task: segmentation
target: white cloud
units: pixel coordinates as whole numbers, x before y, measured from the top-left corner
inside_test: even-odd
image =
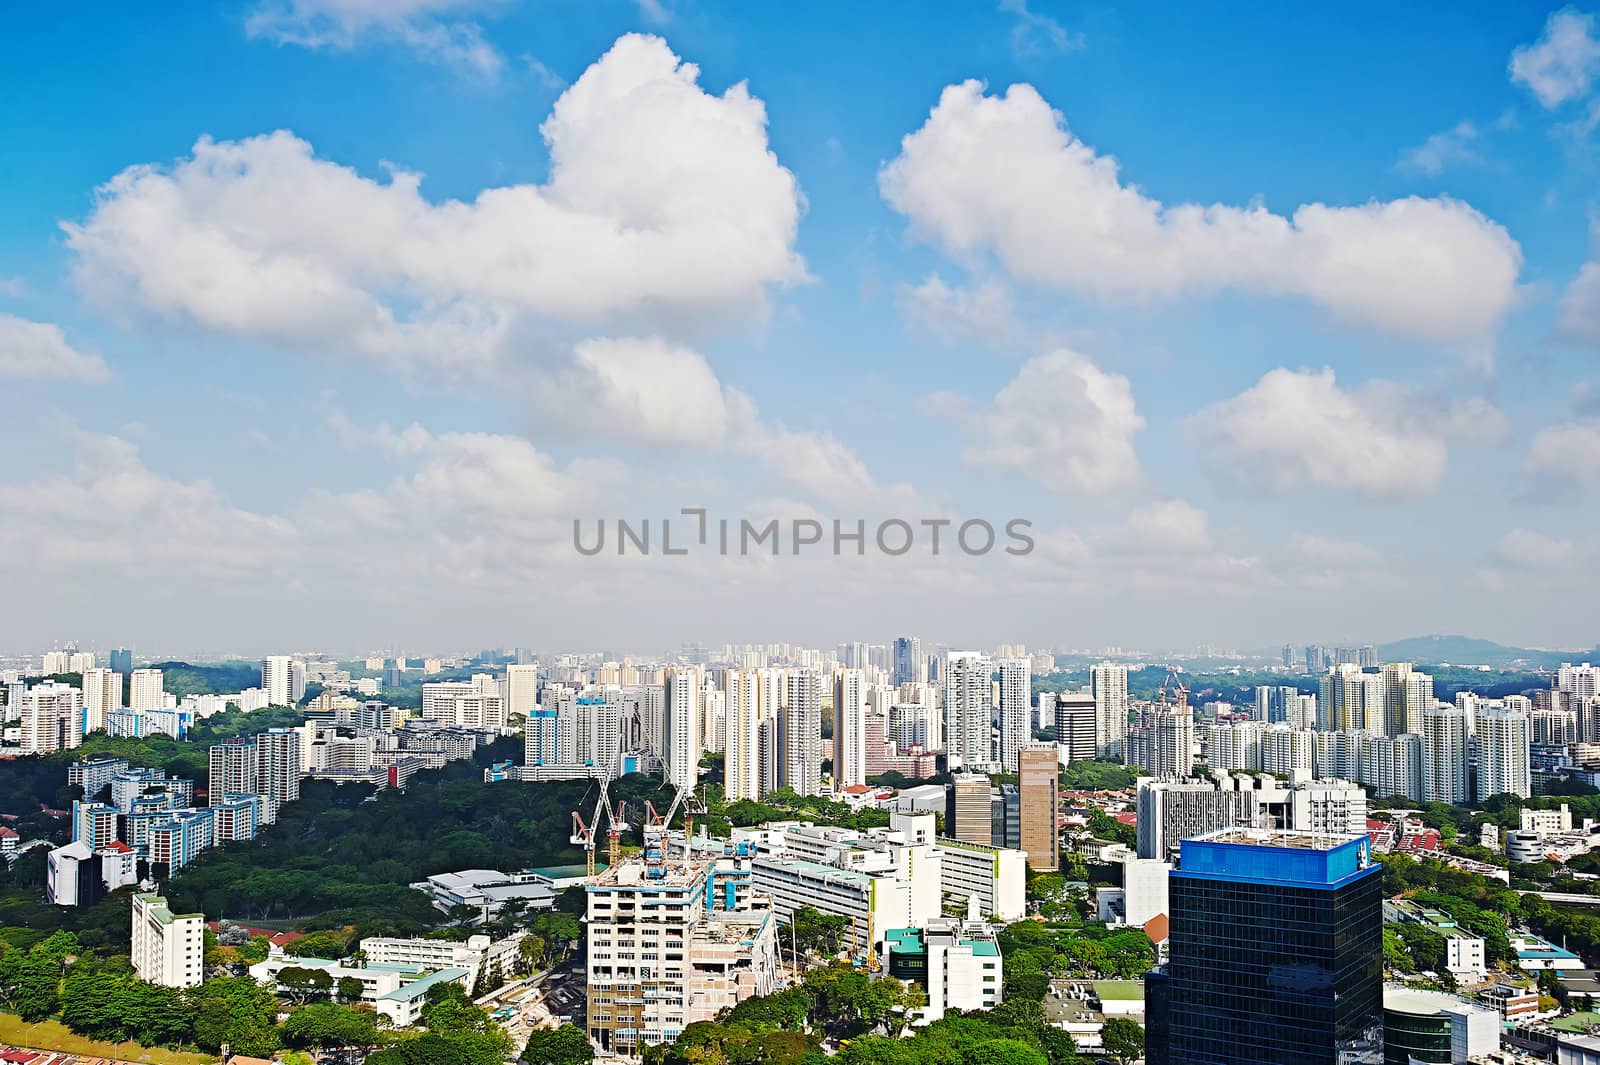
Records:
[[[671,19],[671,12],[664,0],[634,0],[636,6],[642,19],[651,25],[660,26],[667,24]]]
[[[1542,36],[1533,44],[1520,46],[1514,50],[1509,67],[1511,80],[1526,86],[1546,108],[1554,108],[1567,101],[1587,96],[1600,72],[1600,36],[1595,15],[1568,8],[1550,14]]]
[[[927,329],[948,345],[971,338],[997,345],[1006,344],[1016,327],[1009,295],[1005,287],[994,282],[984,282],[972,287],[951,287],[936,273],[917,286],[904,285],[899,288],[899,301],[902,312],[912,324]]]
[[[1554,332],[1558,338],[1571,343],[1600,348],[1600,261],[1590,261],[1582,266],[1577,276],[1566,289],[1559,302]]]
[[[1577,561],[1577,550],[1572,541],[1550,537],[1535,531],[1518,528],[1506,534],[1497,546],[1496,553],[1500,559],[1513,565],[1533,569],[1559,569],[1571,567]]]
[[[428,202],[420,193],[421,176],[398,169],[381,183],[316,156],[308,143],[284,131],[239,141],[199,140],[192,156],[171,167],[131,166],[101,188],[89,219],[65,226],[81,288],[110,307],[138,306],[215,330],[321,352],[422,360],[445,367],[481,367],[499,352],[519,315],[547,321],[682,329],[762,312],[767,287],[804,280],[804,264],[793,248],[802,204],[797,184],[767,147],[765,107],[740,84],[715,97],[697,87],[698,68],[680,61],[659,38],[628,34],[560,96],[542,130],[552,158],[548,183],[487,189],[471,201]]]
[[[1171,555],[1193,554],[1210,550],[1213,546],[1208,514],[1184,500],[1172,499],[1149,504],[1134,509],[1128,514],[1111,546],[1117,551],[1146,554]]]
[[[1102,370],[1091,360],[1075,352],[1060,350],[1030,359],[985,409],[969,417],[980,440],[963,453],[969,463],[1019,469],[1053,491],[1098,493],[1131,486],[1141,478],[1140,465],[1132,437],[1146,425],[1138,413],[1127,377]]]
[[[990,251],[1018,279],[1107,298],[1140,299],[1233,289],[1265,295],[1302,297],[1340,316],[1409,336],[1484,345],[1514,300],[1522,256],[1518,245],[1503,228],[1459,200],[1412,198],[1347,207],[1308,203],[1286,217],[1262,206],[1163,204],[1122,181],[1115,160],[1084,145],[1030,85],[1013,85],[1003,97],[988,96],[979,82],[948,86],[922,128],[904,138],[901,153],[880,172],[880,190],[889,204],[910,219],[913,230],[959,255]]]
[[[312,48],[350,49],[369,41],[401,44],[426,60],[486,79],[498,78],[505,66],[504,57],[485,39],[481,26],[468,19],[452,19],[456,15],[498,5],[489,0],[273,0],[266,0],[247,17],[246,30],[249,37]]]
[[[1379,562],[1381,557],[1378,551],[1364,543],[1354,540],[1325,537],[1296,531],[1289,539],[1290,549],[1302,560],[1313,565],[1334,568],[1371,566]]]
[[[1535,434],[1523,464],[1524,472],[1563,483],[1582,483],[1600,480],[1600,418],[1545,427]]]
[[[576,345],[570,366],[540,374],[533,379],[534,407],[542,418],[555,423],[649,444],[711,446],[725,442],[733,415],[717,377],[701,355],[691,349],[654,338],[593,338]]]
[[[79,580],[89,573],[126,574],[130,568],[158,571],[168,577],[252,573],[286,559],[296,543],[296,529],[285,519],[253,513],[230,505],[208,480],[183,481],[150,471],[131,442],[114,436],[81,433],[75,436],[75,461],[71,472],[0,486],[0,571],[29,575],[63,574]]]
[[[28,294],[29,287],[22,277],[8,277],[0,279],[0,296],[11,298],[21,298]]]
[[[1030,10],[1028,0],[1000,0],[999,11],[1016,16],[1009,36],[1013,54],[1019,59],[1028,59],[1050,54],[1065,54],[1082,50],[1086,45],[1084,35],[1069,30],[1052,17]]]
[[[1300,489],[1331,488],[1348,490],[1373,499],[1394,499],[1436,488],[1445,475],[1450,439],[1497,439],[1504,431],[1504,415],[1481,399],[1469,399],[1434,412],[1409,386],[1375,379],[1356,391],[1339,388],[1332,368],[1271,370],[1247,391],[1188,417],[1184,427],[1207,449],[1214,474],[1220,481],[1247,490],[1278,493]]]
[[[1396,166],[1402,173],[1435,177],[1453,167],[1481,162],[1481,157],[1474,146],[1481,134],[1476,124],[1466,119],[1450,129],[1433,134],[1421,144],[1403,151]]]
[[[108,379],[112,374],[99,354],[80,352],[69,344],[59,326],[49,323],[36,322],[0,312],[0,378],[41,379],[62,379],[94,382]]]

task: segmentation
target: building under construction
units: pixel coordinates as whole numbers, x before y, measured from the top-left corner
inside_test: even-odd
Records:
[[[775,919],[769,901],[750,893],[747,880],[727,861],[675,857],[671,862],[641,858],[624,861],[591,878],[587,885],[587,937],[588,1035],[603,1052],[635,1055],[643,1045],[673,1042],[689,1023],[712,1020],[723,1009],[751,996],[771,994],[776,988],[778,966]]]

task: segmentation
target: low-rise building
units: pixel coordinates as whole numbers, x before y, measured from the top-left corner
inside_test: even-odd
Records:
[[[928,1004],[920,1013],[916,1023],[925,1024],[941,1019],[949,1009],[989,1010],[1003,1001],[1003,962],[992,930],[974,911],[966,921],[943,917],[929,920],[924,928],[901,928],[887,930],[884,949],[887,975],[922,985],[927,994]]]
[[[438,970],[459,968],[467,971],[466,986],[475,986],[481,974],[498,972],[502,977],[511,973],[518,947],[527,934],[520,931],[501,939],[495,940],[486,935],[473,935],[464,941],[417,937],[406,938],[370,937],[361,940],[360,949],[368,963],[404,968]]]
[[[1026,914],[1026,855],[1023,851],[964,842],[951,838],[938,838],[936,847],[940,857],[940,889],[945,903],[964,907],[969,899],[976,898],[982,912],[1008,922],[1020,920]]]
[[[1483,939],[1458,926],[1453,917],[1446,912],[1406,900],[1385,900],[1383,907],[1385,921],[1391,923],[1412,923],[1426,925],[1440,934],[1444,941],[1446,950],[1446,970],[1460,983],[1473,983],[1483,980],[1487,974],[1486,947]]]

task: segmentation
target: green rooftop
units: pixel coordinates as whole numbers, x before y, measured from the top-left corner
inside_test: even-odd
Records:
[[[1102,1001],[1125,1001],[1142,1000],[1144,996],[1143,984],[1135,981],[1106,980],[1108,981],[1094,981],[1092,985],[1098,998]]]
[[[1561,1031],[1575,1033],[1587,1033],[1592,1027],[1600,1026],[1600,1013],[1589,1011],[1585,1011],[1553,1019],[1547,1022],[1551,1027]]]

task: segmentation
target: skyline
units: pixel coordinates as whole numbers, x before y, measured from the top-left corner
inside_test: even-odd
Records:
[[[922,17],[908,4],[839,12],[825,26],[711,3],[516,4],[445,0],[287,0],[144,19],[110,5],[20,13],[0,52],[0,86],[29,105],[4,117],[12,192],[0,207],[0,381],[12,400],[0,429],[0,573],[18,604],[0,623],[1,646],[370,647],[656,647],[779,636],[825,646],[866,629],[965,645],[1267,648],[1312,634],[1364,643],[1454,631],[1522,647],[1593,648],[1581,589],[1597,558],[1600,309],[1594,191],[1600,20],[1580,6],[1398,14],[1266,15],[1243,27],[1182,10],[1131,12],[1013,0]],[[1027,556],[585,558],[572,548],[574,521],[666,519],[694,506],[737,520],[1028,519],[1037,547]],[[101,60],[68,78],[64,62],[87,47]]]

